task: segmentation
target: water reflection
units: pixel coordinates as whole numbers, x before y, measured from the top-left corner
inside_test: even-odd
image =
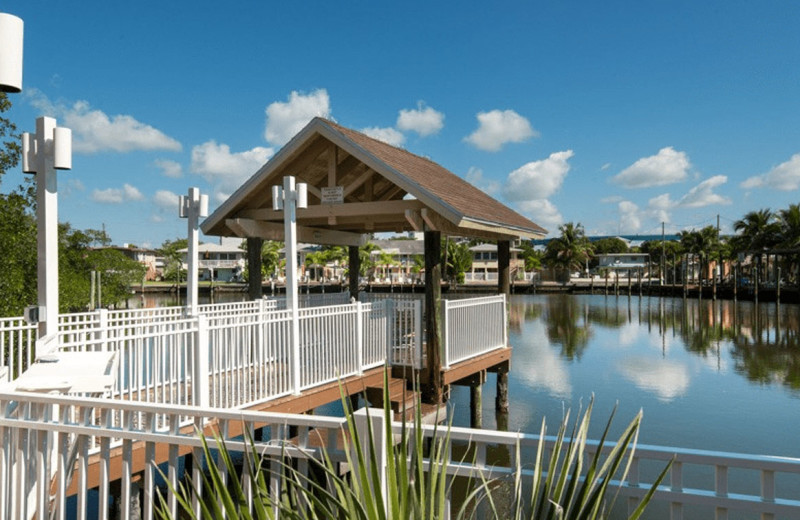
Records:
[[[552,295],[514,299],[511,304],[512,331],[520,334],[528,323],[543,323],[545,334],[536,343],[523,340],[535,353],[540,374],[532,376],[539,382],[563,396],[569,384],[559,383],[558,373],[565,370],[552,356],[558,356],[569,363],[584,359],[589,346],[613,338],[604,348],[621,349],[646,344],[660,348],[662,358],[667,357],[669,350],[677,345],[712,368],[723,371],[729,366],[749,381],[763,385],[782,385],[794,391],[800,390],[800,311],[797,305],[755,304],[749,302],[684,300],[680,299]],[[661,398],[668,400],[683,394],[690,383],[691,375],[686,367],[675,361],[658,363],[650,354],[625,357],[616,363],[620,374],[643,390],[653,392]]]

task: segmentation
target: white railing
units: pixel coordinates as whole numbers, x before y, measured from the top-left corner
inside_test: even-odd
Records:
[[[34,345],[38,335],[38,330],[36,325],[26,323],[22,317],[17,318],[0,318],[0,382],[13,380],[27,368],[34,358]]]
[[[141,497],[145,515],[150,515],[157,503],[157,494],[165,495],[173,516],[177,517],[177,501],[159,481],[159,464],[173,489],[182,477],[184,455],[198,456],[190,477],[200,482],[203,468],[215,463],[225,479],[238,478],[221,465],[221,459],[202,460],[202,442],[193,429],[212,425],[226,440],[226,447],[237,459],[250,445],[234,438],[245,432],[254,439],[256,452],[266,458],[290,456],[306,472],[308,457],[321,458],[320,450],[312,447],[309,438],[321,438],[327,441],[327,455],[334,461],[343,461],[344,451],[338,441],[345,423],[345,418],[237,411],[34,394],[0,393],[0,518],[44,517],[43,511],[52,511],[55,517],[86,518],[91,507],[110,502],[113,480],[120,479],[114,500],[121,505],[125,518],[134,499]],[[674,460],[668,483],[661,484],[652,500],[669,504],[669,518],[698,517],[699,511],[722,520],[730,513],[742,513],[748,518],[800,518],[800,501],[795,483],[800,476],[800,459],[637,445],[626,482],[613,481],[608,492],[629,499],[629,507],[635,506],[669,460]],[[468,446],[471,457],[450,458],[444,466],[449,478],[510,479],[517,471],[523,485],[530,485],[532,460],[542,441],[545,453],[552,453],[557,441],[555,437],[454,427],[447,428],[423,425],[420,432],[425,438],[446,437],[455,446]],[[353,415],[359,431],[366,431],[366,421],[373,421],[375,460],[383,460],[388,444],[384,435],[398,436],[410,425],[393,422],[389,431],[380,427],[382,410],[360,410]],[[194,485],[193,506],[198,507],[203,489]],[[741,473],[759,475],[755,482],[739,482]],[[588,456],[597,451],[599,442],[587,442]],[[690,487],[683,482],[712,473],[714,478],[697,479]],[[252,506],[252,490],[246,487],[247,507]],[[268,488],[277,494],[281,487],[274,480]],[[109,426],[111,417],[120,417],[119,426]],[[107,507],[99,507],[100,518],[107,518]],[[100,478],[92,485],[89,478],[93,472]],[[385,468],[377,468],[380,478],[386,478]],[[736,482],[736,492],[731,492],[729,482]],[[144,475],[137,483],[132,480],[135,474]],[[430,467],[431,461],[424,458],[424,467]],[[614,447],[608,444],[603,449],[606,453]],[[279,478],[278,473],[270,473],[268,478]],[[111,451],[113,445],[120,445],[122,449]]]
[[[507,346],[506,304],[505,295],[501,295],[457,300],[442,300],[442,325],[444,354],[443,359],[443,368],[447,368],[456,363],[475,357],[493,350]]]
[[[298,295],[298,303],[300,308],[328,306],[335,305],[341,305],[350,303],[351,297],[348,291],[328,293],[302,293]],[[271,297],[267,300],[275,303],[277,309],[286,309],[286,300],[284,295],[279,297]]]

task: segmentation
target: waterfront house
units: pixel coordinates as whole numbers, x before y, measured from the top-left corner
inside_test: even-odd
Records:
[[[496,282],[498,275],[498,260],[497,245],[490,243],[481,243],[469,248],[473,255],[473,260],[470,272],[465,274],[465,279],[466,283],[474,282],[478,283],[491,282]],[[532,280],[532,273],[526,273],[524,259],[520,258],[519,254],[522,250],[512,246],[510,249],[510,265],[511,273],[510,275],[513,280]]]
[[[245,265],[245,253],[241,247],[242,240],[235,239],[222,241],[218,244],[212,243],[199,244],[198,249],[198,276],[200,280],[226,282],[240,281]],[[184,255],[182,268],[186,269],[188,265],[186,256],[189,250],[185,248],[178,251]]]

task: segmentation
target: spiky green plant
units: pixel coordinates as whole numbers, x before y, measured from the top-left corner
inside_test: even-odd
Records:
[[[248,436],[242,470],[238,470],[223,438],[214,436],[221,464],[209,463],[201,482],[186,481],[168,492],[176,494],[181,510],[180,517],[211,519],[233,518],[256,519],[306,519],[317,518],[375,520],[400,519],[445,519],[453,480],[448,477],[451,449],[450,425],[431,436],[424,435],[418,402],[413,427],[403,428],[399,440],[390,434],[377,441],[369,420],[366,437],[359,432],[347,399],[342,396],[346,414],[344,455],[351,471],[343,477],[329,452],[323,448],[320,461],[309,460],[312,471],[302,472],[287,456],[273,457],[267,469],[257,445]],[[612,483],[625,479],[634,453],[641,420],[641,411],[631,422],[614,445],[603,454],[611,423],[610,418],[594,454],[589,456],[587,438],[593,402],[574,424],[569,438],[569,413],[562,422],[549,456],[545,456],[546,426],[543,422],[535,459],[531,465],[523,462],[519,443],[516,448],[516,465],[513,469],[511,481],[485,478],[478,472],[472,479],[471,489],[456,513],[455,518],[508,518],[508,503],[500,509],[496,490],[512,487],[510,514],[515,519],[575,519],[588,520],[605,518],[613,505],[615,496],[610,497]],[[668,464],[629,518],[638,519],[669,468]],[[378,455],[381,448],[388,453],[386,471],[386,493],[382,492]],[[384,428],[390,433],[392,412],[389,405],[388,385],[384,385]],[[202,488],[204,498],[199,517],[192,510],[192,495]],[[202,436],[204,461],[214,461],[212,449]],[[161,497],[160,518],[171,519],[165,499]],[[281,491],[275,499],[270,478],[278,476]],[[223,474],[243,476],[246,487],[235,476],[226,483]],[[247,486],[253,497],[250,510]]]

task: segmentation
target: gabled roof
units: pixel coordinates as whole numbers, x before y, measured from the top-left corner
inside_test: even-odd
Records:
[[[302,241],[322,236],[322,230],[334,231],[326,243],[346,243],[335,240],[354,234],[386,231],[399,232],[412,230],[437,229],[446,234],[505,239],[515,237],[540,238],[547,233],[544,229],[431,160],[387,144],[322,118],[315,118],[243,185],[201,225],[206,235],[264,236],[281,235],[282,212],[271,211],[271,186],[282,184],[283,176],[292,175],[309,185],[309,210],[297,210],[298,225],[313,230],[299,236]],[[344,204],[328,206],[320,205],[321,189],[332,186],[343,186]]]

